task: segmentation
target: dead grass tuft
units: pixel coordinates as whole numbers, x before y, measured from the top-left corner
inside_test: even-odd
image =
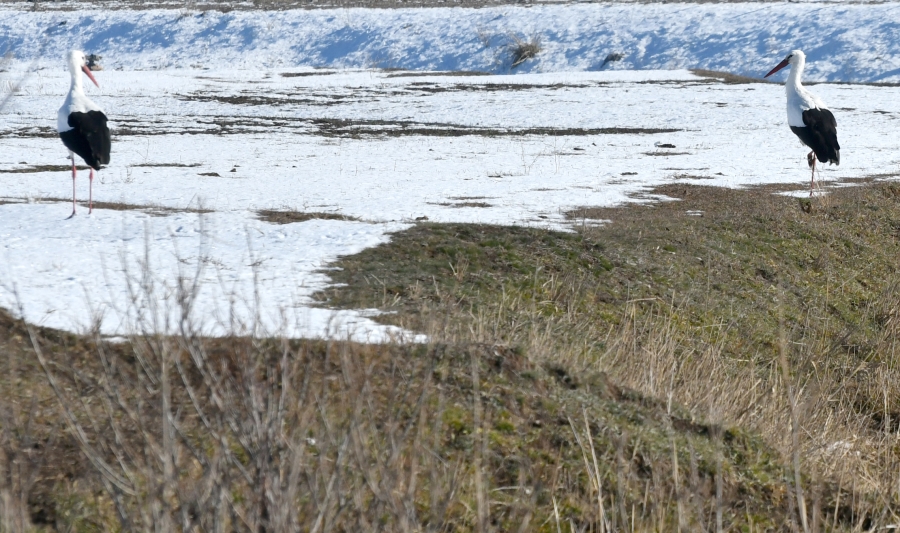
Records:
[[[511,58],[511,63],[510,68],[513,69],[530,59],[535,58],[542,50],[540,35],[533,35],[530,39],[511,34],[510,36],[511,42],[508,47]]]

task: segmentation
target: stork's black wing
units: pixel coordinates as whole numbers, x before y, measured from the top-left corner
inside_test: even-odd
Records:
[[[840,164],[840,147],[837,139],[836,122],[834,115],[827,109],[814,108],[806,110],[801,114],[806,128],[791,127],[792,131],[800,137],[801,141],[813,150],[818,160],[823,163],[827,162],[836,164]]]
[[[82,158],[88,165],[97,170],[103,165],[109,164],[110,159],[111,139],[105,114],[99,111],[89,111],[85,113],[77,112],[71,113],[68,117],[68,123],[73,129],[66,132],[60,132],[60,137],[67,148]]]

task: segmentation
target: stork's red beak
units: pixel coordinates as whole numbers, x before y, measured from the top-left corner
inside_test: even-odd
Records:
[[[98,83],[92,74],[91,70],[85,65],[81,67],[83,71],[94,84],[96,86],[99,88],[99,84]]]
[[[789,65],[789,58],[786,58],[775,67],[767,74],[763,77],[767,78],[785,67]]]

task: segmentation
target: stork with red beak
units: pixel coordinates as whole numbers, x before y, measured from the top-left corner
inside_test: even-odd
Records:
[[[89,214],[92,210],[92,184],[95,170],[100,170],[101,166],[109,163],[110,159],[111,139],[106,116],[101,109],[84,94],[81,74],[83,73],[98,87],[100,87],[87,65],[85,54],[81,51],[73,50],[68,55],[68,64],[71,75],[71,86],[65,101],[58,113],[58,132],[64,144],[69,150],[72,161],[73,201],[73,217],[76,211],[75,197],[76,199],[75,184],[76,176],[75,155],[81,157],[90,168],[89,203]]]
[[[767,78],[790,64],[791,68],[786,84],[788,122],[792,132],[796,134],[802,142],[812,150],[807,157],[808,163],[812,171],[811,184],[811,195],[815,182],[815,162],[840,164],[840,148],[837,138],[837,129],[835,117],[822,101],[803,87],[801,77],[805,64],[805,54],[799,50],[792,50],[789,55],[767,74]]]

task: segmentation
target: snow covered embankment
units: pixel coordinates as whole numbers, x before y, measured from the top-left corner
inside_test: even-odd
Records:
[[[402,68],[416,70],[476,70],[497,73],[510,72],[510,44],[516,39],[539,39],[543,51],[517,68],[516,72],[586,71],[604,69],[714,69],[759,77],[790,49],[803,48],[809,57],[808,80],[864,82],[900,81],[900,2],[877,5],[827,5],[787,3],[747,4],[658,4],[505,6],[480,9],[458,8],[405,9],[328,9],[324,10],[201,12],[186,10],[30,12],[6,6],[0,13],[0,53],[10,51],[25,63],[40,55],[41,67],[58,67],[62,50],[75,46],[103,56],[106,68],[141,69],[184,68],[269,68],[301,66]],[[621,54],[621,61],[603,64],[609,54]]]

